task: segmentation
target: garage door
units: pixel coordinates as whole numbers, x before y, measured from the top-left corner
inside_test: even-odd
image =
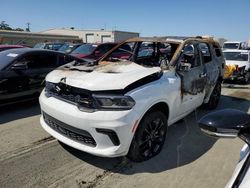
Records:
[[[94,43],[94,34],[86,34],[86,43]]]
[[[107,42],[111,42],[111,36],[109,35],[105,35],[101,37],[101,41],[102,43]]]

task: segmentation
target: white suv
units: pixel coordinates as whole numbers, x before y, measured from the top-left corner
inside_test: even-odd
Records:
[[[46,86],[40,96],[40,103],[42,112],[41,125],[47,132],[62,142],[72,147],[98,156],[113,157],[127,155],[132,161],[144,161],[158,154],[163,146],[168,126],[181,119],[204,103],[210,109],[216,108],[220,97],[222,77],[223,73],[224,59],[218,43],[211,38],[205,38],[199,37],[195,38],[175,37],[157,38],[138,38],[130,39],[118,45],[106,54],[99,61],[82,63],[74,61],[49,73],[46,78]]]

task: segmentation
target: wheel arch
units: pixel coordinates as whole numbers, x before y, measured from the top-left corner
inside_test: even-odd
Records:
[[[167,119],[169,118],[169,107],[167,103],[165,102],[159,102],[155,104],[150,107],[146,112],[147,113],[144,113],[143,117],[148,113],[153,111],[158,110],[162,112],[162,113],[166,115]]]
[[[141,118],[137,124],[137,126],[134,132],[135,133],[140,126],[140,124],[142,120],[148,113],[158,110],[162,112],[162,113],[166,115],[167,121],[169,118],[169,107],[167,103],[163,101],[159,101],[161,102],[158,102],[150,106],[148,110],[142,114],[144,115],[141,116]]]

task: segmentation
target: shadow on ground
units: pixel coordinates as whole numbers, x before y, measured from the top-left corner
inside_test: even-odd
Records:
[[[227,88],[238,89],[249,89],[250,87],[250,79],[246,85],[246,83],[242,83],[239,81],[234,81],[228,80],[223,82],[223,87]]]
[[[40,114],[40,109],[38,99],[34,99],[29,101],[24,102],[20,102],[15,104],[10,105],[1,107],[0,110],[0,124],[6,123],[12,121],[23,118],[25,118],[36,115]]]
[[[141,173],[145,172],[156,173],[179,167],[191,163],[199,158],[207,152],[215,143],[217,139],[207,136],[202,133],[198,127],[197,122],[202,116],[210,112],[202,108],[198,109],[186,117],[181,121],[169,127],[165,143],[163,149],[159,155],[147,161],[140,163],[134,163],[130,161],[124,157],[116,158],[103,158],[94,156],[78,150],[72,148],[63,144],[61,144],[67,151],[76,157],[88,163],[103,169],[124,174],[130,174]],[[219,105],[217,109],[229,108],[233,108],[248,112],[250,104],[250,101],[241,98],[222,96]],[[121,168],[116,168],[120,166]]]

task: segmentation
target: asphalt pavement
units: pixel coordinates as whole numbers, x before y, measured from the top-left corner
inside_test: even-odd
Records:
[[[180,187],[205,188],[217,188],[224,187],[231,176],[239,159],[239,152],[244,143],[239,139],[217,139],[204,135],[197,126],[197,120],[209,111],[199,108],[181,121],[169,127],[165,144],[163,150],[159,155],[148,161],[141,163],[133,163],[124,157],[114,158],[103,158],[94,156],[71,148],[59,142],[45,132],[40,125],[39,121],[40,115],[39,103],[35,100],[29,102],[21,103],[6,107],[0,109],[0,187],[99,187],[142,187],[147,188],[156,187],[165,187],[176,188]],[[218,109],[229,108],[235,108],[250,113],[250,85],[244,85],[224,84],[222,95]]]

